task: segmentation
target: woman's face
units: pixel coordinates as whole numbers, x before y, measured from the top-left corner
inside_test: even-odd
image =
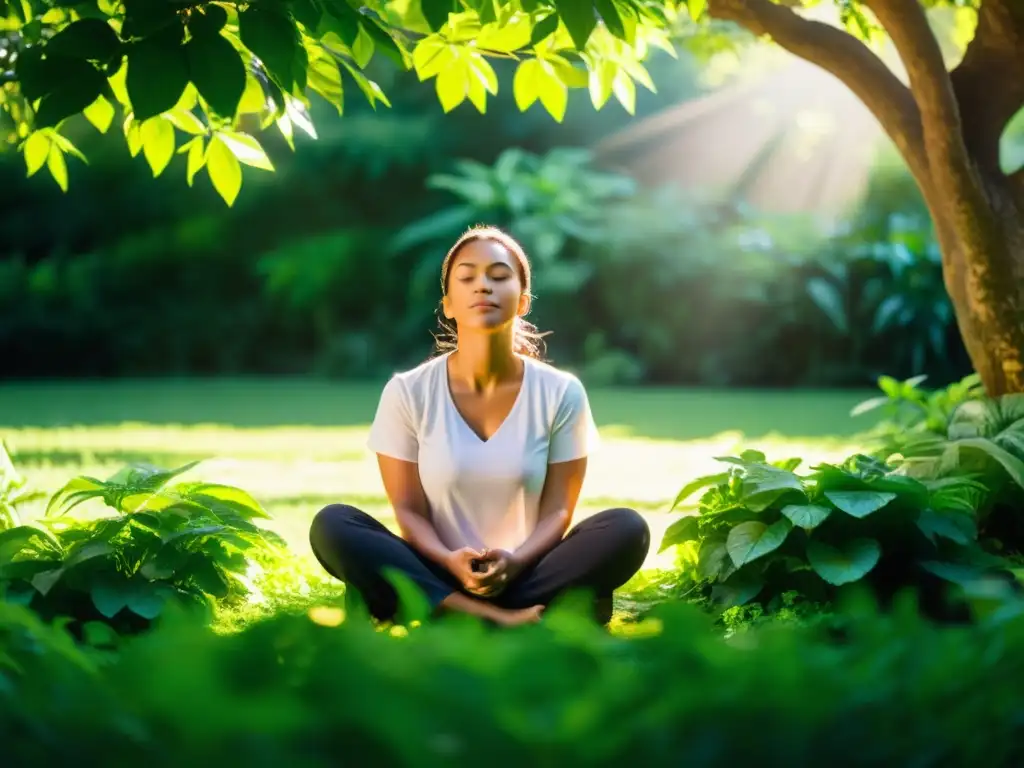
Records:
[[[447,292],[442,302],[445,317],[455,320],[460,330],[470,329],[495,330],[510,324],[519,315],[525,314],[528,309],[529,296],[524,295],[516,257],[499,242],[491,240],[472,240],[463,245],[450,264]]]

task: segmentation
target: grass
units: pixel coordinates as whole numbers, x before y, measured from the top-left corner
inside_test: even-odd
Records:
[[[279,596],[286,602],[308,603],[313,597],[337,593],[331,581],[318,581],[306,534],[311,517],[326,504],[344,500],[394,525],[373,457],[363,446],[381,385],[289,380],[156,380],[138,381],[0,384],[0,433],[32,485],[51,494],[76,474],[106,477],[128,462],[146,461],[170,468],[199,458],[205,461],[183,478],[200,478],[241,486],[256,496],[273,516],[269,526],[285,537],[295,555],[298,570],[314,577],[301,594]],[[605,444],[592,458],[577,520],[610,506],[630,506],[645,514],[653,533],[652,551],[636,584],[649,589],[652,574],[672,566],[672,553],[658,553],[662,533],[676,516],[664,514],[679,488],[688,480],[720,466],[713,459],[751,446],[761,449],[772,459],[799,455],[811,462],[842,458],[861,444],[858,435],[871,424],[848,417],[851,406],[873,393],[841,391],[737,391],[669,389],[592,389],[590,401]]]

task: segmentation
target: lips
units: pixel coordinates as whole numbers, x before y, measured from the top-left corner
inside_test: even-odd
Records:
[[[499,306],[498,304],[491,302],[478,302],[471,305],[471,308],[498,308]]]

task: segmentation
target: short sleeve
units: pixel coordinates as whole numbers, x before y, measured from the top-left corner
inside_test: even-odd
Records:
[[[418,462],[418,439],[408,394],[400,378],[393,376],[383,388],[366,446],[373,452],[402,460],[413,462]]]
[[[582,383],[573,376],[564,391],[557,410],[550,440],[548,463],[557,463],[575,460],[593,453],[599,446],[599,436],[592,414],[587,393]]]

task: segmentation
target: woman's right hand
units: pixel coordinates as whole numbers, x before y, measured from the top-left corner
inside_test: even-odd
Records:
[[[453,574],[468,592],[475,594],[480,594],[481,585],[479,580],[486,573],[473,571],[473,562],[482,558],[482,553],[470,547],[463,547],[448,554],[445,560],[446,569]]]

